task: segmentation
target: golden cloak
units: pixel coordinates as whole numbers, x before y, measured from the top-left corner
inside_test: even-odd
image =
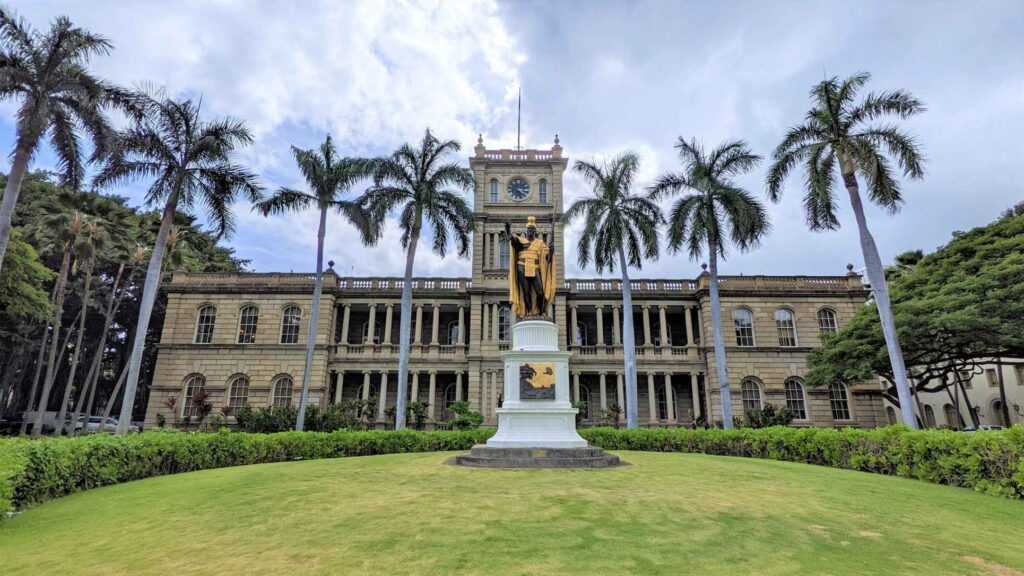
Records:
[[[547,314],[546,304],[553,302],[555,295],[556,263],[549,247],[538,235],[531,242],[525,235],[515,235],[518,242],[527,246],[521,249],[514,243],[510,242],[513,258],[510,258],[508,275],[509,279],[509,294],[513,312],[517,318],[524,318],[534,316],[542,316]],[[517,264],[522,260],[525,265],[527,277],[531,277],[535,274],[539,274],[543,291],[544,309],[527,310],[525,302],[520,294],[517,275]]]

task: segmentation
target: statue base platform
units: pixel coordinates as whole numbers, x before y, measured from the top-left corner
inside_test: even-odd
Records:
[[[617,456],[608,454],[601,449],[593,447],[573,448],[495,448],[483,445],[477,445],[472,448],[469,454],[462,455],[455,457],[455,463],[463,466],[493,468],[606,468],[618,466],[623,464]]]

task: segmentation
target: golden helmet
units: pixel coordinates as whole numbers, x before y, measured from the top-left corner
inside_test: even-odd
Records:
[[[528,219],[526,228],[532,228],[536,229],[536,218],[533,216],[529,216]]]

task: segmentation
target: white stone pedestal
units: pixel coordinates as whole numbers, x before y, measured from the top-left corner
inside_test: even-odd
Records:
[[[554,323],[542,320],[524,320],[516,323],[513,328],[512,349],[504,354],[504,399],[502,407],[496,410],[498,417],[498,431],[486,442],[488,448],[587,448],[587,442],[576,433],[575,420],[578,410],[573,408],[570,401],[568,363],[570,353],[558,351],[558,330]],[[537,399],[521,398],[520,369],[525,363],[535,367],[551,367],[554,371],[554,399]]]

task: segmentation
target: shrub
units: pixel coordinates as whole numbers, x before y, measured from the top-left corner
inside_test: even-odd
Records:
[[[479,428],[483,421],[483,416],[478,412],[472,410],[468,402],[464,401],[458,401],[451,404],[449,408],[456,416],[449,421],[452,428],[456,430],[466,430]]]
[[[771,403],[766,403],[761,410],[754,410],[747,414],[747,425],[752,428],[765,428],[775,426],[787,426],[793,421],[794,417],[793,413],[786,407],[776,409]]]

